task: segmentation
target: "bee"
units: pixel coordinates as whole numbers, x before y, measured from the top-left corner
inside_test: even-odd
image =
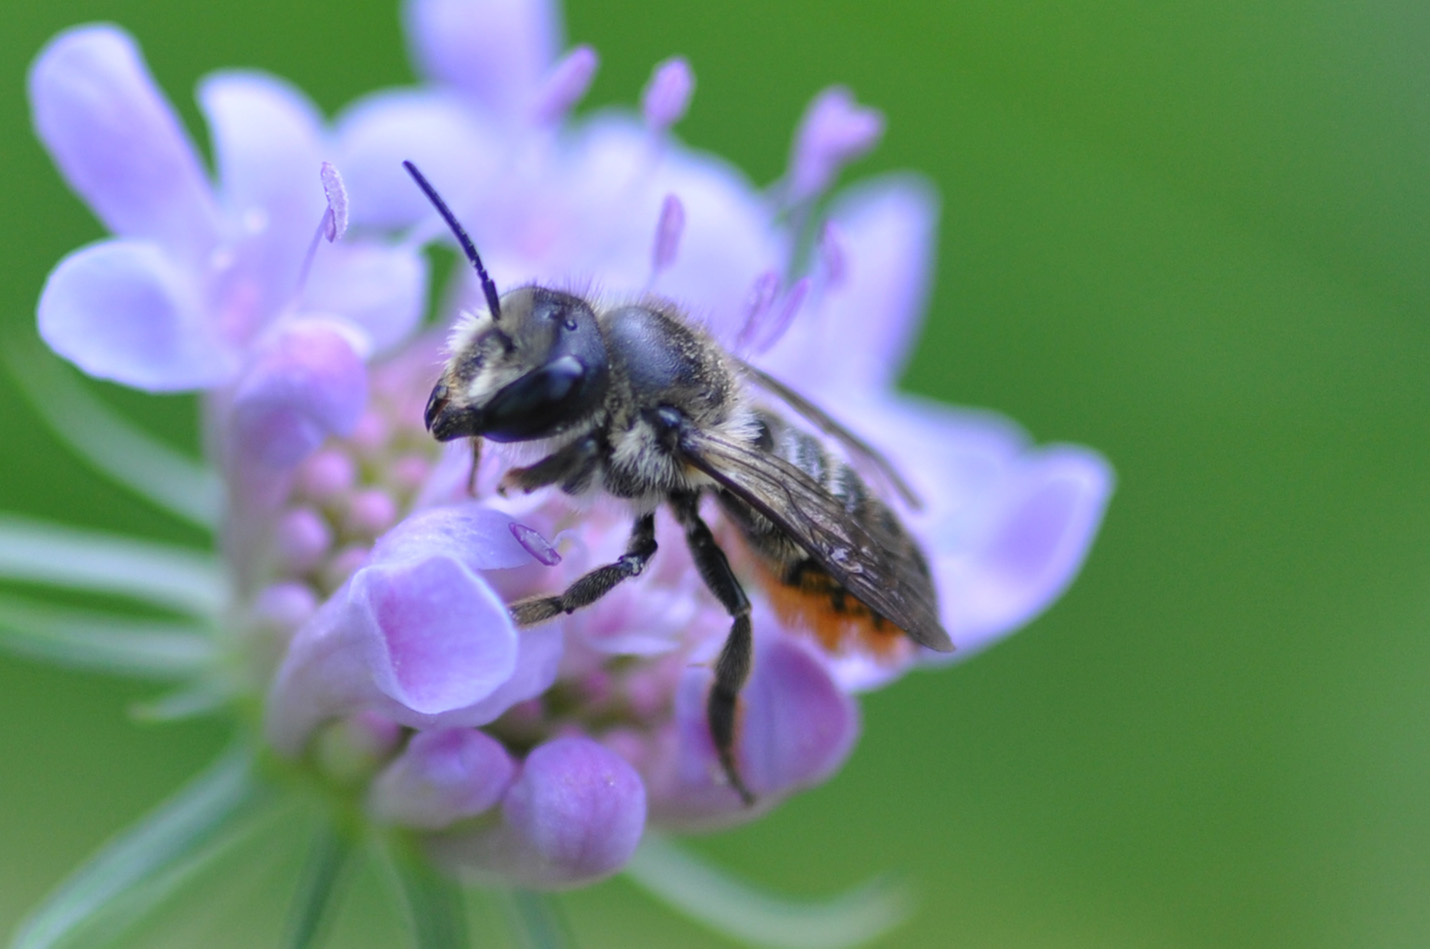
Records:
[[[610,306],[553,288],[528,284],[500,295],[468,236],[437,192],[410,161],[403,165],[450,228],[476,272],[488,309],[459,322],[449,342],[449,357],[425,407],[425,426],[437,439],[535,443],[541,460],[505,472],[501,487],[529,492],[552,485],[571,495],[602,492],[628,502],[635,518],[624,555],[581,576],[559,595],[529,597],[509,605],[515,623],[524,628],[585,607],[642,571],[656,551],[655,510],[669,505],[706,587],[731,617],[732,625],[715,665],[706,711],[714,748],[726,779],[748,807],[756,801],[737,768],[735,751],[738,698],[752,665],[751,602],[700,510],[702,496],[711,495],[742,540],[777,613],[812,630],[825,647],[886,654],[908,641],[946,653],[954,646],[941,625],[928,561],[894,512],[850,465],[829,452],[821,439],[755,403],[751,389],[763,389],[878,472],[911,503],[917,502],[893,469],[866,444],[813,404],[769,375],[730,354],[668,301],[656,297]]]

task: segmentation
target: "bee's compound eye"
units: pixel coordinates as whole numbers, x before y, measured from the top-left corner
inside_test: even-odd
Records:
[[[599,400],[599,393],[593,391],[593,385],[603,381],[602,374],[594,373],[576,357],[568,355],[560,357],[525,375],[500,390],[483,411],[484,435],[494,441],[517,441],[541,437],[560,430],[590,409],[592,400]]]

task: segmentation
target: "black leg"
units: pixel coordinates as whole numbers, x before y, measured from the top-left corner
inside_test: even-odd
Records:
[[[528,467],[510,469],[502,477],[497,490],[503,495],[513,487],[528,493],[557,483],[568,493],[578,493],[595,473],[600,455],[600,446],[595,437],[589,436],[575,441]]]
[[[510,606],[511,615],[519,627],[532,626],[564,613],[568,614],[594,602],[614,588],[622,580],[639,575],[658,547],[655,538],[654,513],[641,516],[635,521],[625,554],[614,563],[603,566],[589,572],[578,579],[562,594],[555,596],[533,597],[518,601]]]
[[[755,798],[740,776],[734,758],[735,727],[739,693],[749,675],[752,653],[752,631],[749,601],[711,532],[699,515],[697,494],[673,496],[672,503],[676,517],[685,529],[686,539],[699,573],[707,586],[733,618],[731,630],[716,662],[715,677],[707,702],[707,716],[713,742],[721,765],[730,784],[738,793],[746,806],[754,805]]]
[[[471,445],[471,463],[469,471],[467,486],[467,494],[474,499],[477,495],[477,483],[481,452],[481,438],[475,436],[469,440]]]

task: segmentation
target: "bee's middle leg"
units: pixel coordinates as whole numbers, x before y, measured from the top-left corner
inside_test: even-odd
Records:
[[[593,435],[576,440],[530,466],[509,469],[498,484],[498,492],[504,495],[513,488],[529,493],[547,486],[558,485],[567,493],[578,493],[588,486],[597,471],[601,451],[599,442]]]
[[[561,595],[529,597],[510,605],[510,613],[518,626],[530,626],[589,605],[605,595],[623,580],[639,575],[656,550],[654,512],[640,516],[634,523],[625,554],[615,562],[592,570],[578,579]]]
[[[754,804],[755,797],[739,774],[734,755],[735,731],[738,696],[749,674],[752,656],[752,626],[750,618],[750,603],[723,552],[699,514],[697,494],[673,496],[672,503],[676,517],[685,529],[687,543],[702,579],[733,619],[731,630],[716,662],[715,677],[707,702],[707,719],[718,758],[728,781],[747,807]]]

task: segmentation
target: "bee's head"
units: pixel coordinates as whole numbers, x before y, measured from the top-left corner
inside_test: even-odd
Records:
[[[530,285],[503,294],[495,311],[465,320],[453,333],[448,361],[428,401],[425,416],[426,427],[441,441],[477,436],[500,442],[524,441],[558,434],[582,419],[602,403],[606,390],[607,355],[593,309],[585,300],[571,294]]]
[[[592,307],[578,296],[534,286],[522,287],[500,297],[471,240],[435,189],[410,161],[403,165],[448,225],[478,275],[487,306],[487,313],[465,319],[455,330],[449,345],[450,358],[430,397],[425,412],[425,425],[439,441],[447,441],[462,437],[483,437],[500,442],[522,441],[556,435],[578,422],[601,404],[606,388],[608,358]]]

